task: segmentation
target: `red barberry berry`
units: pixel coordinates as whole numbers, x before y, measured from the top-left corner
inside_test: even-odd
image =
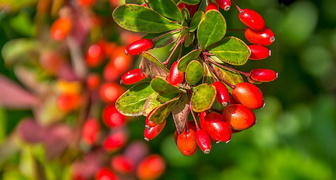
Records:
[[[112,169],[119,173],[128,174],[132,172],[134,167],[130,160],[128,159],[123,155],[120,154],[113,157],[112,157],[111,161],[111,165]]]
[[[233,104],[224,108],[223,113],[224,118],[230,122],[231,127],[235,130],[243,130],[247,129],[251,127],[255,124],[256,119],[254,113],[248,108],[247,107],[240,104]]]
[[[164,128],[166,123],[166,120],[165,120],[160,124],[156,124],[155,126],[148,128],[144,128],[144,139],[147,141],[154,139],[155,137],[159,135]]]
[[[226,11],[230,10],[231,4],[231,0],[216,0],[217,3],[220,8]]]
[[[126,121],[126,117],[117,110],[115,106],[115,105],[110,104],[112,105],[107,105],[103,110],[102,114],[102,118],[104,122],[107,126],[112,128],[114,127],[118,127],[124,125]]]
[[[107,82],[109,83],[104,83],[100,88],[99,93],[102,100],[107,103],[111,103],[115,102],[124,91],[125,91],[124,88],[120,85],[116,83],[112,82]]]
[[[260,14],[253,10],[249,9],[239,9],[239,15],[238,15],[241,22],[245,24],[248,27],[256,31],[263,31],[265,28],[265,22],[263,18]]]
[[[195,154],[197,150],[197,144],[195,136],[195,131],[192,129],[185,129],[182,133],[177,135],[177,138],[176,143],[178,148],[183,155],[187,156],[191,156]]]
[[[73,23],[72,22],[70,18],[66,17],[63,17],[56,19],[52,25],[50,31],[51,37],[56,40],[62,40],[66,38],[70,33],[72,30]]]
[[[86,144],[91,145],[95,143],[98,137],[98,136],[100,129],[99,124],[97,120],[93,118],[91,118],[86,121],[85,122],[83,126],[82,133],[82,139]]]
[[[257,45],[250,45],[248,46],[251,52],[251,54],[249,58],[249,59],[254,60],[261,60],[266,58],[270,56],[271,56],[271,50],[270,50],[267,48],[263,46]]]
[[[196,131],[195,138],[199,148],[206,154],[209,154],[212,147],[211,139],[209,135],[206,131],[202,129],[199,129]]]
[[[230,123],[220,114],[215,112],[211,112],[204,117],[204,124],[207,131],[210,136],[214,141],[219,142],[229,142],[229,141],[231,138],[232,130],[230,126]]]
[[[247,40],[251,43],[264,46],[268,46],[272,44],[275,40],[275,38],[274,34],[272,30],[266,27],[263,31],[255,31],[249,28],[248,27],[245,31],[245,36]]]
[[[278,77],[278,73],[275,72],[275,71],[268,69],[254,69],[250,71],[250,78],[253,80],[261,82],[269,82],[274,80]]]
[[[96,44],[92,44],[87,50],[86,54],[85,61],[88,67],[92,68],[97,67],[102,64],[103,61],[105,56],[104,48],[102,43],[94,43]]]
[[[137,174],[138,179],[147,180],[152,180],[157,179],[162,175],[166,168],[166,165],[164,160],[161,156],[156,154],[152,154],[144,158],[139,164],[136,171],[136,176]]]
[[[131,55],[136,55],[140,54],[144,51],[146,51],[154,47],[154,44],[152,40],[150,39],[142,39],[138,40],[130,44],[126,47],[125,52],[128,56],[128,54]]]
[[[241,83],[236,84],[235,88],[232,91],[232,95],[235,100],[245,106],[251,109],[258,109],[264,106],[264,100],[263,95],[260,89],[256,86],[250,83],[245,82],[241,82]]]
[[[227,88],[222,82],[218,81],[217,81],[212,84],[215,86],[217,94],[216,92],[216,98],[218,102],[224,106],[225,106],[229,103],[230,99],[230,97],[229,92]]]
[[[168,74],[166,78],[167,82],[172,85],[175,86],[182,83],[184,80],[184,72],[178,70],[178,62],[176,62],[178,61],[174,62],[170,68],[170,72]]]
[[[210,2],[206,7],[206,11],[205,9],[206,12],[210,10],[219,10],[219,8],[217,4]]]
[[[103,147],[106,151],[113,152],[117,151],[118,150],[124,146],[127,140],[127,133],[122,130],[114,132],[113,132],[108,136],[106,138],[103,143]]]
[[[143,80],[146,78],[146,74],[145,74],[140,70],[142,69],[134,69],[129,71],[124,74],[123,75],[121,78],[121,83],[126,84],[124,85],[129,85],[134,84]]]
[[[107,168],[103,168],[101,169],[96,173],[95,180],[117,180],[117,176],[110,170]]]

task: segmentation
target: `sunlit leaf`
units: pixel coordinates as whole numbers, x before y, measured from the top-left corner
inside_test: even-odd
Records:
[[[132,31],[136,32],[153,33],[158,33],[172,30],[176,29],[181,28],[181,25],[174,23],[162,16],[158,13],[148,8],[143,7],[143,6],[132,4],[127,4],[117,7],[113,12],[113,17],[116,23],[123,28]]]
[[[208,51],[213,54],[219,59],[223,62],[226,63],[233,65],[244,65],[247,61],[250,56],[250,50],[246,44],[243,41],[236,37],[228,37],[223,39],[223,40],[219,42],[213,47]]]
[[[193,111],[197,112],[201,112],[210,109],[212,105],[215,100],[216,94],[216,90],[214,86],[210,84],[202,84],[193,88],[192,91],[191,104]]]
[[[179,63],[178,64],[178,69],[183,72],[186,70],[188,64],[193,60],[197,60],[199,56],[201,53],[201,51],[197,49],[190,51],[189,53],[185,55],[181,58]]]
[[[136,85],[122,94],[116,102],[116,107],[120,113],[121,113],[128,116],[137,116],[142,115],[143,111],[143,106],[147,99],[154,91],[151,87],[150,83],[146,82],[144,82]]]
[[[197,38],[201,48],[205,49],[209,46],[219,41],[225,36],[226,32],[226,22],[222,14],[218,11],[214,10],[211,10],[206,12],[205,17],[200,23],[198,27],[197,34]]]
[[[171,1],[173,0],[148,0],[148,3],[152,10],[153,9],[155,11],[168,18],[182,22],[183,18],[181,11],[179,10],[174,2]]]
[[[190,32],[194,32],[197,28],[204,17],[204,12],[202,11],[197,11],[192,18],[190,24],[189,30]]]
[[[179,93],[182,91],[180,90],[176,87],[170,84],[164,79],[160,77],[155,77],[157,78],[152,79],[151,84],[152,89],[160,94],[166,94]]]
[[[190,85],[194,85],[198,83],[202,78],[204,74],[204,70],[203,66],[199,61],[193,60],[188,65],[186,69],[185,76],[186,82]]]

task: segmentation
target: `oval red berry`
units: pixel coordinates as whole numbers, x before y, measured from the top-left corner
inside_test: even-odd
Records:
[[[274,34],[272,30],[268,28],[266,28],[262,31],[255,31],[249,28],[248,27],[245,31],[245,36],[247,40],[251,43],[264,46],[268,46],[272,44],[275,40],[275,38]]]
[[[136,55],[140,54],[144,51],[146,51],[154,47],[154,42],[153,44],[152,40],[148,39],[141,39],[139,40],[134,42],[128,45],[125,50],[125,53],[131,55]]]

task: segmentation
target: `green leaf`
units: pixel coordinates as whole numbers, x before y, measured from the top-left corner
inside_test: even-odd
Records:
[[[185,75],[186,81],[189,85],[194,85],[198,83],[202,78],[204,74],[204,70],[203,66],[199,61],[193,60],[188,65],[186,69]]]
[[[189,31],[192,32],[194,32],[197,28],[204,17],[204,12],[202,11],[197,11],[192,18],[191,22],[190,23]]]
[[[158,93],[161,94],[169,94],[176,93],[180,93],[183,91],[181,91],[176,87],[170,84],[164,79],[161,77],[157,77],[153,79],[152,78],[151,85],[152,89]]]
[[[201,22],[198,27],[197,34],[197,38],[202,49],[206,49],[209,46],[219,41],[225,36],[226,32],[226,22],[223,16],[219,11],[211,10],[207,12],[206,11],[205,17]]]
[[[175,3],[170,0],[148,0],[148,5],[149,3],[150,8],[162,15],[168,18],[179,21],[183,21],[183,17],[181,12],[178,8]]]
[[[147,99],[143,107],[143,115],[146,116],[154,109],[162,104],[161,102],[157,100],[158,93],[155,92],[151,94]]]
[[[180,1],[191,5],[193,5],[198,4],[200,1],[201,0],[182,0]]]
[[[203,83],[212,84],[214,81],[213,76],[210,70],[208,65],[204,62],[203,61],[204,73]]]
[[[213,54],[223,62],[226,63],[233,65],[244,65],[247,61],[250,55],[250,50],[246,44],[241,40],[239,38],[233,37],[227,37],[222,40],[209,50],[210,53]]]
[[[2,51],[2,55],[6,64],[13,65],[15,62],[20,61],[28,60],[32,59],[32,52],[36,52],[37,53],[41,48],[41,44],[37,41],[33,39],[17,39],[9,41],[3,46]]]
[[[189,52],[189,53],[185,55],[181,58],[179,64],[178,62],[178,67],[179,71],[185,72],[186,69],[188,64],[193,60],[197,60],[199,56],[201,53],[201,51],[197,49],[194,50]]]
[[[150,61],[154,63],[162,69],[167,72],[169,72],[169,71],[156,57],[150,53],[145,51],[145,52],[142,53],[142,57],[145,58]]]
[[[169,115],[174,107],[177,103],[180,97],[181,96],[178,96],[167,102],[159,106],[155,109],[152,111],[154,112],[148,117],[150,121],[154,121],[152,122],[159,124],[166,120]]]
[[[150,39],[157,38],[157,39],[155,40],[153,49],[164,47],[177,41],[180,36],[181,31],[177,31],[175,32],[169,33],[165,35],[161,36],[161,35],[165,33],[154,33],[148,34],[143,37],[145,39]],[[156,37],[160,37],[158,38]]]
[[[132,31],[136,32],[153,33],[159,33],[181,28],[181,24],[173,23],[168,19],[162,16],[158,13],[148,8],[139,5],[129,4],[125,4],[116,8],[113,12],[113,17],[117,24],[123,28]]]
[[[216,91],[215,87],[211,84],[202,84],[193,88],[192,96],[191,99],[191,103],[193,111],[197,112],[201,112],[210,109],[215,100],[216,95]]]
[[[148,82],[144,82],[136,85],[130,89],[120,96],[116,102],[116,107],[120,113],[121,113],[127,116],[137,116],[142,115],[143,111],[143,106],[147,99],[154,91]]]
[[[185,128],[186,122],[188,121],[188,117],[190,112],[190,107],[189,100],[187,94],[181,94],[180,100],[179,101],[176,105],[172,110],[172,114],[174,121],[174,123],[176,127],[176,129],[179,134],[183,132]]]
[[[233,71],[227,70],[229,69],[224,69],[213,64],[212,63],[212,67],[217,77],[218,77],[224,80],[233,85],[237,85],[236,84],[244,81],[243,77],[238,73]],[[230,90],[232,88],[228,86],[227,86]]]

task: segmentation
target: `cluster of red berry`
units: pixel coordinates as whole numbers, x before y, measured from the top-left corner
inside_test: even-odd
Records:
[[[80,180],[89,179],[104,180],[127,179],[157,179],[165,172],[165,160],[158,154],[148,154],[147,146],[140,148],[129,141],[129,133],[127,127],[127,121],[131,119],[126,117],[117,110],[115,103],[119,96],[125,92],[125,88],[117,82],[125,72],[130,69],[133,63],[133,57],[125,54],[123,44],[127,44],[141,38],[138,34],[116,30],[105,35],[103,28],[112,28],[114,23],[95,13],[95,5],[99,1],[91,0],[78,0],[76,1],[63,1],[58,4],[59,15],[51,25],[43,29],[43,40],[36,38],[42,42],[44,47],[36,50],[38,62],[32,61],[32,68],[38,69],[41,74],[45,75],[42,80],[36,80],[37,84],[46,85],[39,95],[42,101],[34,121],[24,121],[18,129],[27,129],[22,127],[33,125],[39,128],[41,132],[35,135],[43,136],[36,138],[34,133],[21,133],[22,139],[32,143],[41,142],[45,143],[48,148],[54,148],[56,153],[52,153],[52,158],[56,158],[70,150],[75,152],[66,158],[71,159],[72,179]],[[123,84],[129,84],[147,77],[137,70],[133,70],[122,76]],[[110,0],[111,7],[115,8],[119,0]],[[108,40],[111,33],[118,38],[112,41]],[[137,51],[147,43],[133,49]],[[129,54],[133,54],[129,48]],[[61,140],[65,141],[64,146]]]
[[[142,4],[127,4],[117,7],[113,14],[115,21],[122,27],[131,31],[149,33],[145,37],[128,45],[125,50],[126,54],[143,56],[139,69],[130,70],[122,76],[121,81],[126,85],[135,84],[133,88],[125,92],[116,102],[116,107],[122,114],[134,116],[141,115],[146,116],[144,134],[145,140],[150,140],[156,137],[165,127],[167,117],[171,112],[176,126],[175,139],[177,146],[181,153],[187,156],[193,155],[198,147],[205,153],[209,153],[213,142],[229,142],[232,134],[252,127],[257,122],[253,110],[264,106],[264,98],[262,92],[255,84],[272,81],[277,78],[277,73],[268,69],[254,69],[249,72],[243,72],[233,67],[243,65],[249,60],[262,60],[271,55],[270,50],[266,47],[272,44],[275,39],[273,32],[266,26],[263,17],[255,11],[248,9],[242,9],[237,5],[239,20],[248,27],[244,31],[245,39],[252,44],[247,46],[242,40],[232,36],[226,38],[226,22],[219,8],[228,11],[231,6],[231,0],[201,1],[185,1],[177,3],[161,0],[157,2],[149,0]],[[160,61],[149,51],[154,48],[160,48],[167,45],[171,45],[169,56],[165,61]],[[130,13],[129,16],[137,16],[137,12],[153,17],[139,19],[144,25],[134,22],[129,18],[122,17],[122,13]],[[242,75],[246,77],[248,82],[244,82]],[[158,27],[153,29],[152,24]]]

